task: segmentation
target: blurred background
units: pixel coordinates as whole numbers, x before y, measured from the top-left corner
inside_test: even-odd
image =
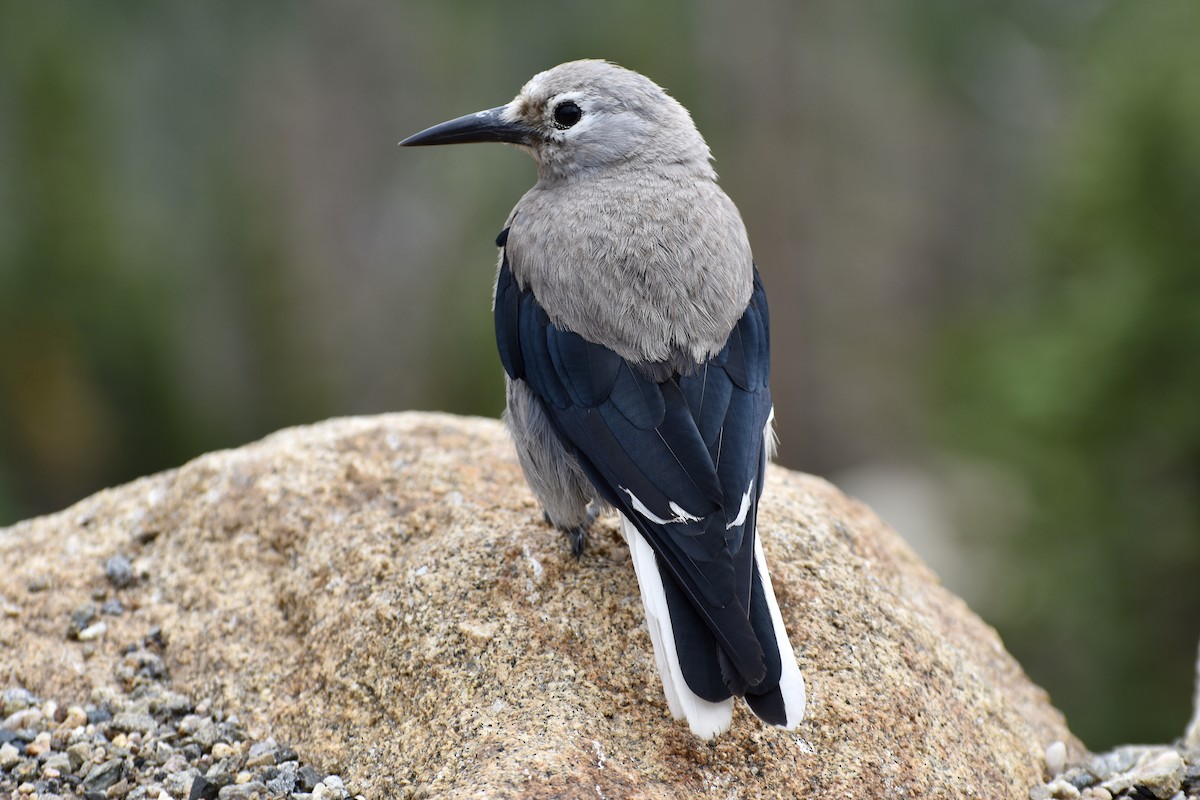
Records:
[[[433,123],[507,101],[534,72],[576,57],[605,57],[649,75],[689,107],[712,147],[725,189],[741,207],[772,302],[775,394],[784,465],[823,475],[876,508],[1000,634],[1090,747],[1178,737],[1189,715],[1192,664],[1200,631],[1200,46],[1200,5],[1191,0],[928,0],[924,2],[529,2],[153,2],[37,2],[0,4],[0,525],[61,508],[94,491],[300,422],[413,408],[497,416],[503,392],[489,314],[495,233],[535,173],[523,154],[496,146],[401,152],[396,141]]]

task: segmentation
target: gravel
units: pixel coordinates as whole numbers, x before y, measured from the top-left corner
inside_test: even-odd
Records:
[[[1135,798],[1139,800],[1186,800],[1200,797],[1200,750],[1188,747],[1182,741],[1171,746],[1159,745],[1132,745],[1122,746],[1106,753],[1092,755],[1084,763],[1067,765],[1060,760],[1058,742],[1047,747],[1046,760],[1048,777],[1045,783],[1032,789],[1029,794],[1030,800],[1112,800],[1116,798]]]
[[[349,800],[353,792],[339,778],[302,761],[295,749],[271,739],[250,740],[236,719],[171,690],[162,653],[163,638],[155,629],[138,644],[127,648],[113,675],[120,689],[98,688],[81,704],[38,697],[18,685],[0,690],[0,796],[7,799],[81,797],[97,800],[262,800],[267,798]],[[77,639],[95,617],[95,609],[81,608],[73,615],[67,635]],[[112,569],[114,583],[125,575],[119,564]]]

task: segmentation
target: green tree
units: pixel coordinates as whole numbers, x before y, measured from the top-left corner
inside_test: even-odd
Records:
[[[1000,627],[1010,648],[1067,714],[1074,730],[1096,749],[1121,741],[1166,740],[1179,734],[1186,720],[1195,645],[1200,632],[1200,337],[1200,47],[1200,4],[1173,2],[1114,4],[1097,24],[1082,77],[1082,93],[1044,206],[1031,268],[1004,313],[964,324],[946,363],[950,441],[1004,465],[1025,484],[1030,505],[1027,525],[1013,537],[1013,561],[1004,596],[983,612]]]

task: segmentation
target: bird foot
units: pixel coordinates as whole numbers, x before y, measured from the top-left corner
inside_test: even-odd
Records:
[[[564,531],[569,543],[572,555],[576,560],[580,560],[587,547],[588,535],[588,530],[587,526],[579,526],[579,527],[568,529]]]
[[[548,513],[543,512],[543,519],[549,525],[559,528],[567,538],[573,557],[577,560],[581,558],[587,547],[589,528],[600,512],[596,506],[592,505],[587,508],[586,518],[582,524],[568,527],[558,525],[553,522]]]

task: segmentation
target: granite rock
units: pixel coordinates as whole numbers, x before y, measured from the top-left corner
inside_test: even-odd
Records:
[[[777,594],[809,689],[808,717],[795,733],[766,727],[739,706],[731,732],[707,744],[670,719],[658,680],[629,554],[611,517],[597,520],[588,550],[578,562],[561,536],[546,526],[522,479],[511,444],[498,421],[409,413],[338,420],[279,432],[253,445],[203,456],[180,468],[99,493],[63,512],[0,529],[0,606],[18,606],[20,615],[0,615],[0,687],[16,686],[70,703],[111,682],[129,647],[149,629],[159,629],[164,673],[174,691],[211,700],[255,735],[284,741],[367,796],[635,797],[1025,798],[1042,780],[1046,747],[1061,740],[1072,763],[1087,755],[1041,689],[1031,683],[992,630],[945,589],[900,539],[867,509],[820,479],[771,467],[759,520]],[[73,611],[108,586],[115,556],[138,563],[138,579],[120,589],[126,612],[108,619],[106,637],[83,644],[64,635]]]

